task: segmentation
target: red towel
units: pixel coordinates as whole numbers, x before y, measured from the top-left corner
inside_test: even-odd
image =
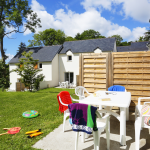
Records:
[[[72,103],[70,95],[68,91],[64,91],[60,92],[57,96],[57,97],[59,105],[59,112],[60,110],[62,114],[62,111],[64,114],[64,111],[68,109],[68,106],[65,106],[61,104],[59,100],[59,95],[61,99],[61,101],[65,104],[71,104]]]

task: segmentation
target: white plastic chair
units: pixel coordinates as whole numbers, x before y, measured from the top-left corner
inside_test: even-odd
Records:
[[[64,112],[63,125],[63,133],[65,130],[65,123],[66,119],[70,114],[69,109],[68,109],[65,111]],[[67,106],[68,106],[68,104],[64,104],[61,100],[60,96],[59,95],[59,100],[62,105]],[[70,94],[71,100],[75,101],[79,101],[80,100],[73,99],[71,96]]]
[[[59,82],[59,86],[61,89],[61,82]]]
[[[110,118],[109,114],[107,114],[103,117],[101,117],[100,113],[103,113],[103,110],[99,111],[96,111],[96,114],[99,119],[99,122],[97,119],[97,125],[98,131],[93,131],[94,145],[94,150],[100,150],[99,143],[100,145],[100,136],[101,134],[104,130],[105,128],[106,132],[106,136],[107,146],[107,150],[111,149],[110,148],[110,128],[109,121],[110,123]],[[75,150],[78,150],[78,142],[79,132],[76,132],[75,141]]]
[[[66,82],[62,82],[61,85],[62,88],[66,88]]]
[[[93,93],[90,93],[86,90],[87,89],[82,86],[77,86],[75,89],[75,93],[79,98],[79,100],[81,100],[85,98],[84,92],[85,92],[90,95],[91,94]]]
[[[135,145],[136,149],[134,150],[139,150],[140,140],[140,133],[143,127],[144,128],[150,128],[150,126],[149,126],[146,124],[144,122],[145,117],[150,117],[150,115],[143,115],[141,114],[141,110],[143,105],[141,105],[141,100],[144,99],[150,99],[150,97],[141,97],[139,98],[138,99],[138,104],[135,109]],[[144,106],[145,105],[149,103],[150,105],[150,102],[144,102]]]

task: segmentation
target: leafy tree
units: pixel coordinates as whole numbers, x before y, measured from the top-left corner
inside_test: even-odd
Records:
[[[0,62],[0,89],[1,87],[3,92],[4,90],[4,89],[9,87],[10,84],[9,79],[9,65],[7,64],[5,64],[5,61],[4,63],[1,59]],[[3,74],[5,73],[5,75],[6,73],[5,78]]]
[[[121,45],[121,41],[123,41],[123,38],[119,35],[114,35],[110,37],[115,37],[116,39],[116,44],[117,46],[121,46],[120,43]]]
[[[122,42],[118,45],[121,46],[127,46],[131,45],[131,43],[132,41],[129,42],[125,41],[126,42]]]
[[[76,34],[75,39],[80,40],[93,39],[101,38],[105,38],[105,36],[103,36],[97,31],[90,29],[88,30],[86,30],[80,34],[81,33],[77,33],[77,36]]]
[[[12,70],[18,73],[19,76],[20,74],[21,78],[22,79],[20,79],[23,84],[24,82],[25,87],[29,87],[31,92],[32,92],[34,86],[37,90],[39,88],[39,84],[42,80],[43,82],[44,77],[43,74],[37,75],[41,70],[42,69],[36,69],[33,67],[37,64],[38,60],[34,60],[31,56],[33,53],[34,52],[30,52],[26,53],[25,51],[21,54],[26,58],[21,58],[19,59],[19,63],[16,65],[18,66],[17,69]]]
[[[67,36],[65,39],[65,41],[75,41],[76,39],[70,36]]]
[[[81,34],[79,33],[77,33],[75,37],[76,40],[81,40]]]
[[[19,52],[24,49],[26,48],[26,44],[22,42],[21,42],[19,46],[17,51]]]
[[[22,33],[26,31],[28,28],[31,32],[35,32],[35,28],[37,27],[41,27],[40,23],[40,19],[38,17],[37,19],[37,14],[32,11],[30,6],[28,4],[28,0],[0,0],[0,39],[1,55],[4,62],[5,62],[6,58],[6,56],[3,47],[3,40],[5,36],[7,36],[12,33]],[[6,29],[6,27],[11,28],[12,30],[7,32]],[[25,30],[23,31],[20,30],[21,27],[21,30],[24,25]]]
[[[146,41],[150,41],[150,26],[148,30],[146,31],[148,32],[143,33],[145,34],[144,40]],[[149,18],[149,22],[150,24],[150,20]]]
[[[45,46],[56,45],[63,44],[65,40],[65,35],[63,31],[59,30],[57,30],[50,28],[51,29],[47,29],[41,32],[37,32],[39,33],[33,35],[33,40],[29,40],[27,41],[31,44],[28,45],[28,47],[39,46]]]

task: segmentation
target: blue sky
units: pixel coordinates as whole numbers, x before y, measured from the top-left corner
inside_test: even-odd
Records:
[[[39,18],[41,18],[41,22],[42,28],[36,29],[36,32],[51,28],[63,30],[67,36],[71,36],[73,37],[78,33],[82,33],[84,30],[93,29],[100,32],[102,36],[103,35],[107,37],[117,34],[121,35],[124,41],[133,41],[137,40],[141,36],[143,36],[143,34],[150,26],[149,22],[150,16],[150,0],[71,0],[73,1],[67,0],[29,0],[29,4],[32,8],[33,11],[37,13]],[[28,40],[32,40],[33,33],[28,30],[23,34],[22,33],[8,35],[11,39],[4,37],[4,48],[6,48],[6,53],[9,57],[8,62],[16,53],[20,42],[24,42],[27,45],[29,45]],[[9,31],[12,29],[5,29]]]

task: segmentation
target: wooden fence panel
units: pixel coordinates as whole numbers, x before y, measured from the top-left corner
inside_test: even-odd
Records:
[[[24,91],[25,87],[26,89],[30,89],[27,87],[26,88],[24,84],[20,82],[16,82],[16,91]]]
[[[150,52],[148,51],[143,51],[145,52],[139,51],[135,52],[118,52],[112,53],[112,76],[112,84],[115,85],[120,85],[125,86],[126,90],[129,92],[131,92],[131,98],[132,102],[131,102],[130,106],[134,106],[137,105],[138,99],[140,97],[146,97],[150,96]],[[146,101],[150,101],[150,100],[144,100]]]
[[[108,89],[109,77],[109,61],[108,56],[109,58],[109,53],[95,54],[91,53],[89,54],[81,54],[80,57],[80,67],[79,74],[80,78],[79,81],[79,85],[81,85],[85,87],[90,93],[93,93],[99,90],[106,90]]]

